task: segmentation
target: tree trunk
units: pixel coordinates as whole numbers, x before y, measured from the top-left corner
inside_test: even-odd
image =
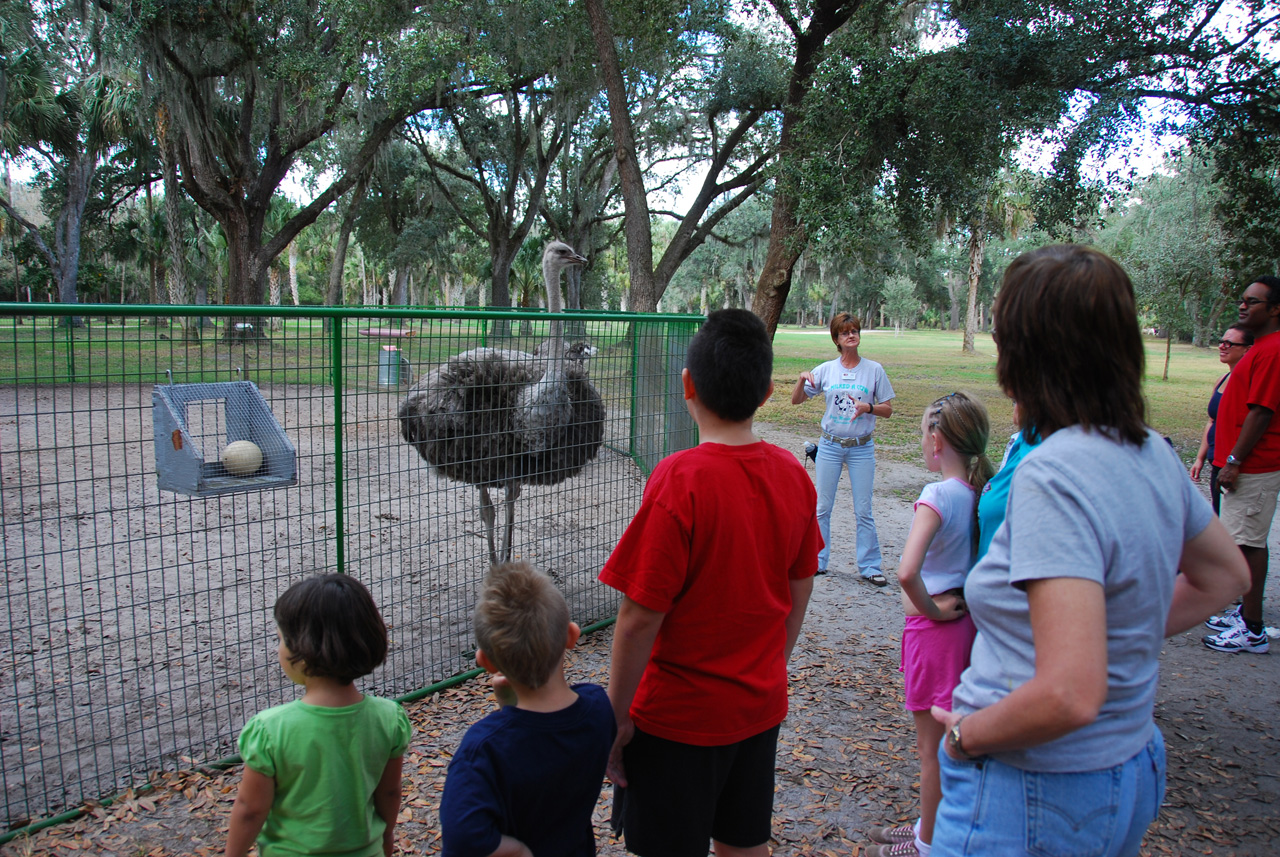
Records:
[[[174,305],[186,304],[190,300],[185,267],[185,248],[180,203],[180,190],[176,172],[176,162],[171,142],[164,133],[164,125],[161,129],[160,150],[162,161],[167,258],[167,278],[170,303]],[[173,323],[182,327],[186,335],[199,336],[200,319],[176,318]]]
[[[298,286],[297,270],[298,256],[298,251],[296,241],[290,243],[288,250],[288,263],[289,281],[292,303],[295,307],[300,304]]]
[[[404,306],[408,305],[408,292],[409,270],[407,266],[402,265],[395,270],[391,288],[391,294],[389,303],[394,306]]]
[[[807,241],[807,236],[797,217],[798,201],[780,174],[773,204],[769,244],[751,310],[764,321],[772,339],[791,287],[791,271]],[[861,4],[836,0],[817,0],[812,5],[809,26],[804,32],[795,34],[795,58],[784,105],[778,152],[778,160],[784,163],[802,155],[802,144],[796,139],[803,101],[811,87],[812,76],[827,38],[845,22]]]
[[[1167,381],[1169,377],[1169,368],[1171,353],[1171,345],[1173,334],[1173,326],[1170,324],[1166,326],[1166,350],[1162,380]]]
[[[328,286],[326,293],[326,306],[340,306],[344,304],[343,277],[350,236],[354,227],[354,223],[368,186],[368,171],[360,175],[350,198],[340,226],[335,244],[334,256],[330,268]]]
[[[89,197],[90,186],[94,170],[94,158],[81,154],[68,158],[66,198],[55,222],[53,255],[54,259],[53,271],[59,302],[66,304],[78,304],[78,271],[84,211]],[[74,327],[81,327],[84,323],[82,317],[65,317],[63,324]]]
[[[234,215],[220,218],[227,244],[228,266],[228,300],[231,305],[261,306],[265,295],[268,265],[263,263],[255,249],[259,244],[261,226],[254,230],[247,215],[237,210]],[[251,317],[227,324],[227,338],[256,338],[262,335],[262,317]]]
[[[658,298],[654,282],[651,227],[647,199],[637,155],[634,132],[628,106],[626,88],[617,54],[611,25],[601,0],[585,0],[593,37],[597,50],[600,71],[605,83],[616,159],[618,163],[625,217],[624,223],[630,276],[629,305],[633,312],[651,312],[656,310]]]
[[[985,229],[980,222],[971,223],[968,247],[968,284],[967,307],[962,349],[963,353],[975,353],[975,337],[978,325],[977,298],[978,287],[981,275],[985,245]]]
[[[949,271],[944,279],[949,299],[949,313],[947,330],[957,330],[959,325],[959,280],[954,271]]]
[[[279,307],[281,303],[282,286],[279,272],[275,267],[271,267],[268,272],[269,290],[269,302],[272,307]],[[282,319],[277,315],[271,316],[270,325],[273,331],[282,329]]]

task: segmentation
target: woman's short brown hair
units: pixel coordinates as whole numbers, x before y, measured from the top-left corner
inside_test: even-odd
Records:
[[[832,340],[840,351],[839,337],[850,330],[860,333],[862,325],[859,318],[847,312],[842,311],[832,316],[829,327]]]
[[[997,374],[1000,385],[1019,405],[1023,425],[1045,438],[1057,430],[1075,425],[1098,430],[1112,438],[1141,445],[1147,437],[1142,383],[1145,361],[1132,283],[1120,265],[1099,250],[1079,245],[1051,245],[1022,254],[1007,268],[993,314],[998,351]]]

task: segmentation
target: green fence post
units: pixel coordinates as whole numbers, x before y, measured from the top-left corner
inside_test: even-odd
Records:
[[[335,316],[331,328],[331,358],[333,377],[334,424],[335,482],[335,525],[336,535],[335,550],[337,571],[345,574],[345,522],[344,518],[343,409],[342,395],[343,385],[343,368],[342,353],[345,319]]]
[[[632,319],[630,326],[632,334],[631,398],[631,416],[629,430],[629,456],[635,460],[637,454],[636,435],[636,426],[639,415],[639,338],[638,331],[639,325],[637,319]]]
[[[69,382],[74,382],[75,378],[74,345],[72,334],[73,327],[67,318],[67,322],[64,326],[64,337],[67,350],[67,369]]]

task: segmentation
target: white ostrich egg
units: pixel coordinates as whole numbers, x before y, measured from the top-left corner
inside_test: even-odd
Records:
[[[222,456],[222,462],[227,471],[233,475],[243,477],[252,475],[260,468],[263,458],[260,448],[253,441],[243,440],[231,442],[224,450]]]

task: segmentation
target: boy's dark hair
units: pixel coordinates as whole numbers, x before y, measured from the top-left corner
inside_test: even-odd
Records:
[[[277,599],[273,613],[281,635],[291,654],[290,662],[297,664],[301,660],[305,675],[328,678],[346,684],[370,673],[385,661],[388,645],[386,626],[370,594],[363,584],[348,575],[333,573],[310,577],[292,585]]]
[[[750,311],[739,309],[726,309],[711,313],[688,347],[686,363],[699,399],[719,418],[733,422],[743,422],[751,417],[767,395],[772,377],[772,346],[764,323]]]
[[[493,566],[487,575],[473,615],[473,626],[479,648],[506,677],[517,684],[533,689],[543,686],[562,665],[570,620],[568,604],[548,576],[536,570],[528,562],[518,561]]]
[[[1269,275],[1262,275],[1251,280],[1249,284],[1255,283],[1259,283],[1267,287],[1268,291],[1267,302],[1270,305],[1280,304],[1280,277]]]
[[[998,350],[997,375],[1002,388],[1018,403],[1024,427],[1044,437],[1072,425],[1103,432],[1114,439],[1142,445],[1146,437],[1142,383],[1145,359],[1132,285],[1127,274],[1113,259],[1091,247],[1062,243],[1023,253],[1007,268],[993,313]]]

